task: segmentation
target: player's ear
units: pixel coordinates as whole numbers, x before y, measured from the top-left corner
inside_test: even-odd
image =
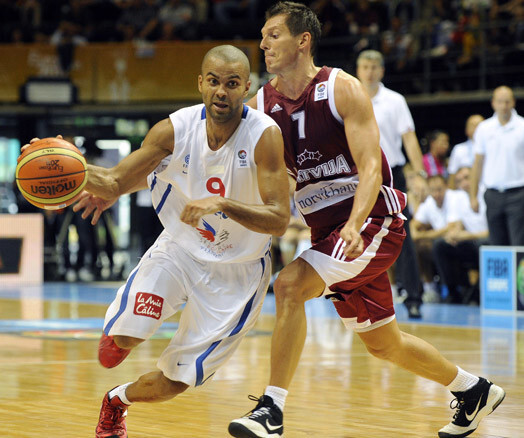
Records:
[[[251,86],[251,82],[249,79],[246,84],[246,88],[244,94],[244,98],[247,97],[248,94]]]
[[[202,92],[202,87],[203,79],[202,75],[199,75],[198,78],[198,89],[201,94]]]
[[[307,48],[308,52],[311,45],[311,35],[309,32],[305,32],[301,34],[299,38],[299,47],[300,49],[304,49]]]

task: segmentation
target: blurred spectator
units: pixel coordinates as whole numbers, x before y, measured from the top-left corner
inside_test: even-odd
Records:
[[[480,43],[481,38],[480,31],[480,27],[481,19],[477,8],[470,10],[464,10],[461,14],[458,20],[458,25],[454,35],[454,39],[458,46],[461,47],[461,53],[457,60],[457,65],[460,67],[471,66],[477,53]]]
[[[494,90],[491,103],[495,114],[490,118],[482,122],[478,126],[474,136],[474,142],[475,160],[473,168],[470,194],[471,206],[475,211],[479,211],[478,193],[480,180],[486,189],[484,197],[486,202],[490,241],[491,245],[524,245],[524,119],[515,112],[515,100],[512,89],[504,85]]]
[[[150,33],[154,30],[154,26],[146,27],[156,18],[158,11],[158,4],[157,0],[116,0],[117,5],[121,8],[122,12],[116,26],[121,35],[121,38],[125,41],[131,41],[137,39],[147,39]]]
[[[370,2],[366,0],[357,0],[351,4],[345,17],[348,30],[351,35],[355,35],[359,37],[356,43],[353,47],[354,51],[359,52],[363,50],[380,50],[380,31],[385,29],[384,15],[381,2]]]
[[[424,169],[428,176],[440,175],[447,179],[448,173],[446,159],[449,148],[449,136],[446,132],[439,130],[435,130],[429,134],[428,138],[429,148],[429,152],[424,155],[423,158]]]
[[[151,193],[149,189],[145,189],[137,192],[136,197],[136,204],[137,220],[140,250],[141,253],[145,253],[154,243],[163,229],[163,227],[154,209],[151,197]]]
[[[222,25],[226,25],[231,24],[232,20],[236,18],[242,18],[247,19],[252,22],[255,21],[258,4],[258,0],[211,0],[213,7],[213,15],[215,20]]]
[[[480,246],[487,243],[488,233],[485,206],[481,207],[478,213],[473,211],[468,200],[468,195],[470,188],[470,167],[462,167],[456,173],[456,180],[458,189],[454,194],[453,205],[449,210],[448,219],[448,228],[444,236],[435,241],[433,247],[433,256],[437,270],[443,284],[447,285],[448,291],[447,302],[468,304],[474,302],[478,304],[479,296],[478,284],[479,252]],[[471,271],[475,271],[474,275]]]
[[[411,233],[416,247],[421,274],[424,284],[424,295],[430,296],[429,300],[433,300],[436,292],[435,279],[436,272],[432,255],[433,244],[437,239],[445,236],[449,229],[449,218],[451,210],[454,206],[458,191],[448,190],[445,178],[441,175],[437,174],[428,178],[428,183],[429,195],[426,199],[419,207],[411,223]],[[457,196],[463,197],[463,192]]]
[[[71,69],[73,64],[75,47],[87,43],[87,37],[88,29],[92,24],[93,21],[89,21],[85,7],[81,0],[71,0],[69,5],[64,8],[62,18],[57,28],[50,37],[50,43],[56,46],[61,69],[63,74],[67,76]]]
[[[348,10],[349,2],[345,0],[316,0],[311,3],[310,7],[317,15],[322,25],[322,37],[329,37],[346,36],[348,32],[345,22],[341,17],[345,16]]]
[[[514,39],[514,43],[519,45],[524,44],[524,4],[521,3],[515,7],[514,13],[509,26],[509,32],[513,35]]]
[[[42,23],[42,10],[41,3],[37,0],[17,0],[14,2],[18,10],[21,27],[21,29],[33,31],[40,28]]]
[[[380,133],[380,145],[392,169],[394,187],[404,192],[407,191],[403,170],[406,160],[402,151],[402,143],[404,145],[412,167],[419,173],[423,172],[422,156],[415,130],[414,122],[404,97],[398,93],[385,87],[381,81],[384,75],[384,59],[380,52],[372,50],[362,51],[357,60],[357,76],[363,84],[371,98],[374,112]],[[407,291],[407,297],[404,301],[410,317],[415,318],[421,317],[420,311],[421,299],[421,284],[414,245],[410,235],[408,219],[405,223],[406,237],[401,252],[395,264],[395,279],[398,289]],[[404,212],[410,218],[409,209]]]
[[[467,139],[465,142],[457,144],[452,149],[448,164],[448,172],[449,176],[448,185],[451,189],[456,189],[455,178],[455,173],[462,167],[472,167],[474,162],[473,137],[478,124],[484,120],[484,117],[478,114],[475,114],[468,117],[465,128],[465,132]]]
[[[386,31],[382,34],[381,45],[385,58],[391,59],[390,65],[395,73],[399,73],[405,71],[410,61],[413,57],[415,49],[414,39],[407,26],[397,17],[393,17],[391,21],[391,29]]]
[[[152,18],[144,27],[139,34],[141,38],[146,38],[152,35],[151,39],[157,39],[163,41],[182,39],[194,39],[196,30],[197,12],[195,5],[192,2],[183,0],[167,0],[160,8],[157,15]]]

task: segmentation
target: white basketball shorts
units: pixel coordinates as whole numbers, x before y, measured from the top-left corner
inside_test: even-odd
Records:
[[[254,326],[260,312],[270,279],[271,271],[270,256],[246,263],[213,263],[197,261],[188,255],[165,230],[150,249],[145,253],[137,267],[130,274],[126,282],[118,291],[116,297],[107,310],[104,325],[104,334],[128,336],[144,339],[151,337],[164,321],[178,311],[185,304],[177,331],[156,364],[166,377],[174,381],[180,381],[192,386],[199,386],[209,379],[232,355],[247,332]]]

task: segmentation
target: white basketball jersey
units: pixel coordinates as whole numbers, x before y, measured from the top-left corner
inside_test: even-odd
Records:
[[[165,158],[153,173],[148,176],[148,182],[152,195],[153,205],[165,229],[193,258],[203,261],[237,263],[255,260],[263,257],[270,246],[271,236],[251,231],[221,212],[203,216],[196,228],[181,222],[180,217],[182,210],[189,201],[219,195],[248,204],[263,204],[258,187],[256,165],[254,159],[255,148],[262,134],[268,127],[277,125],[272,119],[263,113],[244,106],[241,122],[236,130],[224,145],[217,151],[211,150],[208,145],[206,129],[206,112],[205,105],[201,104],[179,110],[169,116],[175,131],[175,142],[173,154]]]

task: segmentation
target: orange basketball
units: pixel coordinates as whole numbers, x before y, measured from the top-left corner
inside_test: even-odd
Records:
[[[18,164],[16,168],[16,182],[25,199],[34,205],[41,208],[51,210],[61,209],[74,203],[81,192],[87,181],[87,164],[81,152],[72,144],[62,139],[54,138],[45,138],[31,144],[18,159]]]

